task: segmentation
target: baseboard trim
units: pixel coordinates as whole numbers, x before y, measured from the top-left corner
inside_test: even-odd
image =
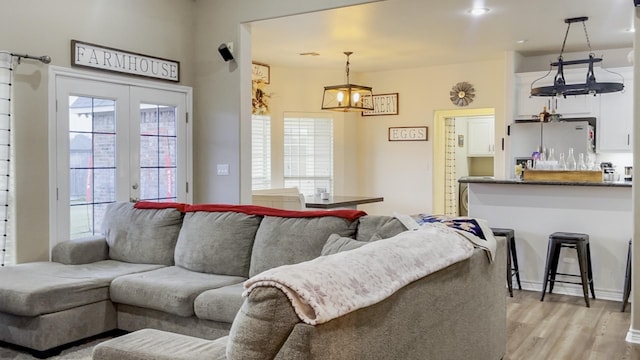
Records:
[[[627,333],[625,340],[630,343],[636,344],[640,344],[640,330],[630,329],[632,328],[630,328]]]
[[[582,288],[578,285],[573,286],[569,285],[567,286],[561,283],[557,283],[554,287],[553,293],[566,295],[583,297]],[[622,302],[622,291],[608,290],[595,288],[596,299],[598,299]],[[523,290],[541,292],[542,287],[542,283],[522,280],[521,283]],[[513,290],[518,290],[517,285],[514,278],[513,285]]]

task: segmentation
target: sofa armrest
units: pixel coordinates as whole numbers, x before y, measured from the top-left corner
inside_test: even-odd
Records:
[[[52,249],[52,261],[64,264],[71,265],[85,264],[108,259],[108,247],[105,236],[101,235],[66,241],[58,244]]]

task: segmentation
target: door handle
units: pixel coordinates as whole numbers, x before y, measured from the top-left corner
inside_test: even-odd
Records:
[[[135,183],[132,185],[132,189],[134,190],[137,190],[139,186],[137,183]]]

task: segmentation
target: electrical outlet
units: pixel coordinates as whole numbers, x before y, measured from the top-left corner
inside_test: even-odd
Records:
[[[220,176],[228,176],[229,174],[229,164],[217,164],[217,175]]]

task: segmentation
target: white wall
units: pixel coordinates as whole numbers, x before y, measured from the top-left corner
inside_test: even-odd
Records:
[[[629,66],[628,55],[634,49],[630,48],[623,48],[621,49],[595,50],[594,53],[595,57],[600,57],[604,60],[596,66],[595,72],[596,78],[598,75],[598,71],[597,67],[612,68]],[[558,53],[553,54],[523,57],[521,59],[522,61],[516,66],[516,72],[528,72],[549,70],[551,63],[557,61]],[[565,61],[570,60],[585,59],[590,54],[586,51],[562,54]],[[552,70],[557,71],[557,67]]]
[[[272,0],[252,0],[249,7],[245,1],[211,0],[196,0],[195,35],[196,46],[195,57],[195,73],[194,104],[196,120],[194,124],[194,152],[195,202],[208,202],[247,203],[251,201],[250,115],[250,76],[251,58],[250,29],[242,24],[258,20],[334,8],[343,6],[375,2],[370,0],[309,0],[305,1],[287,0],[278,1],[276,6]],[[224,63],[217,51],[217,45],[234,41],[236,62]],[[215,166],[219,163],[230,164],[230,176],[216,176]]]
[[[283,161],[284,154],[283,143],[283,112],[325,113],[333,116],[334,134],[334,194],[357,194],[357,179],[358,175],[356,165],[358,161],[357,145],[358,141],[357,132],[359,113],[353,113],[333,112],[320,110],[322,101],[323,86],[344,83],[344,70],[340,68],[333,70],[318,70],[285,68],[270,66],[271,83],[265,86],[265,91],[272,94],[270,100],[271,121],[272,183],[274,187],[282,187],[284,174]],[[354,83],[357,83],[357,74],[352,74]]]
[[[193,20],[194,2],[190,0],[108,0],[2,0],[3,16],[0,25],[2,36],[0,50],[23,54],[52,56],[52,65],[70,67],[70,40],[74,39],[154,56],[181,61],[181,84],[189,86],[193,83],[192,60],[190,55],[193,51]],[[33,61],[25,60],[14,71],[14,141],[16,196],[15,232],[18,240],[16,252],[16,262],[23,262],[48,259],[49,240],[48,187],[48,74],[46,65]]]
[[[194,86],[194,202],[239,202],[241,190],[240,157],[244,156],[243,189],[248,197],[250,193],[249,131],[250,43],[247,31],[239,24],[249,21],[375,1],[337,0],[279,1],[276,7],[272,0],[255,0],[247,7],[247,2],[222,0],[3,0],[4,15],[0,24],[0,31],[3,35],[0,50],[35,55],[48,55],[52,57],[52,65],[70,67],[70,40],[75,39],[106,46],[179,61],[181,65],[181,85]],[[48,211],[48,76],[46,65],[25,60],[15,71],[14,131],[16,162],[16,219],[15,230],[18,240],[16,261],[21,262],[47,259],[49,246]],[[224,42],[235,42],[237,63],[224,63],[217,51],[218,45]],[[215,163],[230,163],[231,176],[220,179],[215,176]],[[241,73],[238,66],[246,69]]]
[[[465,64],[369,73],[352,73],[352,82],[373,87],[374,94],[399,92],[399,115],[362,117],[357,113],[345,113],[333,112],[335,120],[335,154],[336,194],[384,196],[385,200],[381,203],[363,205],[359,207],[371,214],[381,214],[388,215],[395,211],[403,213],[427,213],[432,211],[433,118],[435,110],[452,109],[456,107],[449,102],[449,91],[455,83],[466,80],[474,85],[477,96],[469,108],[496,108],[496,114],[503,114],[503,61],[492,61],[477,64]],[[265,89],[273,94],[271,99],[272,133],[272,171],[275,180],[282,176],[281,160],[282,156],[282,111],[319,112],[323,86],[344,82],[343,68],[332,71],[271,67],[271,84]],[[388,129],[392,126],[429,126],[429,142],[388,142]],[[503,120],[495,126],[503,129],[504,116],[499,116]]]
[[[363,117],[359,119],[359,152],[361,156],[358,164],[360,193],[385,197],[385,202],[362,206],[365,211],[376,214],[390,214],[395,211],[403,213],[428,213],[432,211],[433,197],[433,142],[434,112],[438,110],[477,108],[496,108],[496,143],[500,144],[500,138],[504,136],[505,80],[503,60],[491,61],[361,74],[362,82],[373,87],[374,93],[399,93],[399,115],[389,116]],[[396,126],[427,126],[429,130],[429,139],[425,142],[387,142],[388,128]],[[472,84],[476,91],[475,100],[468,107],[458,108],[449,101],[449,92],[454,84],[465,80]],[[496,146],[496,158],[502,160],[503,155],[500,147]]]

